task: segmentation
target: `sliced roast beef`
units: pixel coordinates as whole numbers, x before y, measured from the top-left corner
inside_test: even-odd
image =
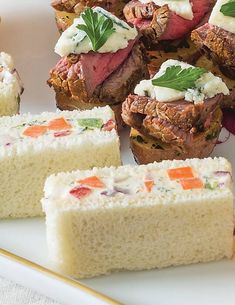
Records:
[[[124,14],[127,20],[131,23],[139,27],[143,34],[151,39],[158,40],[173,40],[178,39],[183,37],[200,23],[201,21],[211,8],[211,0],[192,0],[192,9],[194,16],[193,20],[187,20],[169,10],[168,6],[166,5],[159,7],[150,3],[144,4],[137,0],[133,0],[128,3],[124,9]]]
[[[196,104],[190,103],[184,100],[181,100],[174,102],[167,103],[159,102],[153,99],[130,94],[123,104],[122,111],[122,117],[125,123],[145,135],[153,137],[167,143],[173,143],[179,145],[183,144],[188,146],[192,143],[193,135],[205,130],[210,127],[213,116],[218,107],[223,95],[218,95],[211,99],[207,99],[204,103]]]
[[[93,94],[98,97],[101,101],[105,101],[112,104],[119,102],[123,102],[125,100],[129,93],[133,93],[135,87],[138,82],[143,79],[149,78],[149,74],[146,63],[147,59],[145,54],[145,50],[142,44],[135,46],[129,56],[119,68],[106,79],[97,89]]]
[[[193,137],[193,133],[188,132],[183,129],[182,129],[166,120],[161,119],[157,117],[146,116],[144,120],[143,121],[143,126],[142,133],[145,134],[149,135],[158,139],[166,143],[170,143],[179,145],[183,145],[184,144],[188,146],[192,143]]]
[[[130,22],[132,22],[132,23],[138,20],[139,19],[152,19],[155,11],[158,7],[157,5],[156,5],[152,2],[146,3],[144,4],[137,0],[132,0],[125,6],[123,11],[126,19]]]
[[[235,34],[227,31],[217,26],[211,25],[207,23],[192,32],[191,37],[194,43],[210,58],[216,63],[218,64],[222,72],[231,79],[235,79]]]
[[[97,84],[97,79],[95,73],[84,74],[83,69],[82,62],[79,55],[70,55],[61,59],[54,69],[51,70],[48,82],[49,85],[54,87],[56,92],[62,92],[76,100],[86,103],[92,103],[98,101],[113,104],[123,102],[127,95],[132,92],[137,83],[144,78],[148,78],[148,73],[146,63],[146,56],[144,46],[140,43],[136,43],[129,54],[121,64],[110,74],[105,72],[103,68],[105,68],[110,72],[110,67],[103,65],[101,57],[99,61],[92,61],[97,63],[97,70],[102,71],[103,74],[109,75],[101,84]],[[87,87],[87,81],[90,85],[96,83],[94,92],[88,92]],[[101,70],[99,70],[99,66],[103,66]],[[105,65],[107,62],[105,58]],[[89,79],[85,78],[89,76]],[[95,77],[94,80],[91,78]]]
[[[82,54],[80,57],[80,62],[82,70],[83,77],[86,81],[86,88],[89,96],[92,96],[96,87],[102,83],[124,62],[129,55],[136,41],[134,40],[130,40],[128,45],[125,49],[121,49],[114,53],[99,53],[91,51],[87,54]]]
[[[204,125],[208,118],[209,114],[214,112],[218,105],[222,101],[223,95],[219,94],[214,97],[210,99],[208,99],[203,103],[194,104],[184,100],[180,100],[176,102],[167,102],[169,103],[158,102],[157,100],[142,96],[134,95],[129,95],[125,102],[124,107],[124,116],[130,113],[134,113],[153,117],[157,117],[163,120],[166,120],[183,129],[194,132],[199,129],[204,127]]]

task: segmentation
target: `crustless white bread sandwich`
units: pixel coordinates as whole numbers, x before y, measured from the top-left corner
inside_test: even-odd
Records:
[[[61,173],[48,178],[45,185],[45,196],[42,202],[46,215],[47,235],[50,257],[55,266],[64,273],[79,278],[92,277],[120,270],[139,270],[157,268],[218,260],[224,258],[231,258],[233,254],[233,196],[231,188],[231,167],[228,161],[223,158],[207,159],[192,159],[184,161],[167,161],[139,166],[126,166],[115,168],[94,169],[90,171],[78,171],[70,173]]]
[[[16,70],[14,64],[12,57],[8,54],[0,51],[0,116],[4,116],[18,114],[19,112],[20,101],[20,97],[23,91],[22,83]]]
[[[69,171],[77,169],[89,169],[95,166],[116,166],[120,165],[119,140],[115,127],[114,114],[108,106],[104,108],[96,108],[90,111],[75,111],[71,112],[43,113],[39,115],[32,115],[28,114],[11,117],[0,118],[0,166],[1,172],[0,179],[1,189],[0,218],[19,217],[30,217],[43,215],[40,202],[43,195],[43,188],[45,180],[49,175],[63,171]]]

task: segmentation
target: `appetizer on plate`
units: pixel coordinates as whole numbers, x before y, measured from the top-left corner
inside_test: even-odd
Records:
[[[116,166],[120,165],[119,139],[115,127],[114,115],[109,106],[102,108],[98,108],[87,111],[80,111],[49,113],[43,113],[39,115],[35,115],[25,114],[12,117],[6,117],[0,118],[0,162],[1,174],[0,178],[1,188],[1,195],[0,218],[8,218],[31,217],[43,215],[40,201],[43,195],[43,188],[45,180],[49,175],[63,171],[69,171],[77,169],[90,169],[95,166]]]
[[[176,60],[167,60],[161,67],[159,71],[152,79],[141,81],[136,87],[133,95],[129,95],[123,105],[122,115],[124,122],[132,128],[130,137],[131,147],[137,162],[141,164],[149,163],[155,161],[192,158],[199,158],[208,157],[212,151],[217,141],[221,128],[221,124],[222,114],[220,108],[220,104],[224,96],[229,95],[229,90],[221,78],[215,76],[211,73],[202,68],[198,68]]]
[[[233,232],[234,228],[232,183],[231,164],[224,158],[208,159],[192,159],[184,161],[169,161],[139,166],[132,166],[128,165],[117,168],[94,169],[90,171],[77,171],[70,173],[62,173],[49,177],[46,181],[44,191],[43,208],[46,214],[47,238],[50,258],[55,267],[63,273],[79,278],[92,277],[121,270],[139,270],[157,268],[218,260],[225,258],[233,258]]]
[[[137,30],[108,12],[99,7],[92,9],[88,8],[82,14],[80,18],[74,20],[74,24],[64,32],[59,39],[55,47],[55,52],[62,57],[54,68],[50,72],[50,78],[47,83],[55,89],[57,106],[60,110],[86,109],[90,109],[96,106],[110,105],[116,115],[118,127],[122,126],[121,111],[122,103],[129,94],[132,93],[137,83],[141,80],[149,77],[145,50],[142,44],[139,40],[139,36]]]
[[[22,83],[16,70],[14,64],[12,57],[8,54],[0,51],[0,116],[8,116],[13,115],[19,113],[20,103],[20,97],[23,92],[23,88]]]
[[[235,108],[235,0],[218,0],[213,10],[209,20],[206,24],[193,31],[191,36],[193,41],[210,60],[211,61],[206,61],[205,57],[201,60],[204,65],[205,61],[212,67],[212,69],[223,77],[231,92],[230,96],[224,100],[224,106],[230,106]]]
[[[55,10],[56,23],[59,31],[63,32],[66,29],[72,24],[74,19],[79,17],[82,12],[88,7],[92,7],[97,6],[101,7],[105,9],[118,17],[123,17],[123,9],[125,5],[128,0],[53,0],[51,5]]]

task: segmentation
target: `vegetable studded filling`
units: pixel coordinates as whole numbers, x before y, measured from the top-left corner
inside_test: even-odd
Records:
[[[70,195],[80,200],[94,193],[99,194],[97,195],[112,197],[118,195],[131,195],[144,192],[149,193],[158,191],[166,193],[180,188],[183,191],[188,191],[198,189],[198,190],[203,189],[213,190],[221,188],[229,184],[231,180],[231,173],[226,171],[216,171],[207,176],[198,177],[195,170],[189,166],[184,167],[170,168],[172,169],[155,171],[158,175],[158,177],[153,178],[153,173],[150,172],[143,177],[135,178],[127,175],[121,178],[112,178],[111,180],[106,177],[91,176],[81,180],[76,181],[70,185],[74,187],[69,190]]]
[[[8,147],[17,142],[22,141],[26,138],[36,139],[44,135],[52,135],[52,137],[57,138],[66,137],[72,135],[77,135],[97,129],[103,131],[111,131],[116,128],[116,122],[112,119],[105,122],[102,119],[98,118],[67,119],[63,117],[59,117],[49,121],[43,120],[36,120],[15,126],[8,129],[0,135],[0,145]]]
[[[41,136],[50,131],[54,132],[54,137],[62,137],[70,135],[72,132],[73,127],[69,121],[62,117],[61,118],[57,118],[50,121],[46,124],[39,124],[28,126],[23,130],[23,135],[27,137],[37,138],[37,137]],[[101,129],[104,131],[110,131],[115,128],[116,128],[114,120],[110,120],[104,124],[103,120],[95,118],[88,118],[86,119],[78,119],[77,121],[78,125],[81,129],[81,131],[97,129]]]

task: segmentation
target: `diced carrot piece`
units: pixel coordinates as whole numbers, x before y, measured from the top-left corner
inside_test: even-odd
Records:
[[[81,199],[91,194],[92,190],[90,188],[78,186],[74,188],[70,191],[70,193],[71,195],[78,199]]]
[[[192,178],[194,177],[194,175],[191,167],[183,167],[179,168],[175,168],[167,170],[168,175],[171,180],[183,179]]]
[[[204,185],[201,179],[199,178],[190,178],[188,179],[184,179],[180,180],[181,186],[182,186],[184,190],[196,189],[200,189],[204,187]]]
[[[66,120],[62,117],[60,118],[59,118],[52,120],[48,123],[48,129],[51,130],[57,131],[58,130],[68,130],[72,128],[71,124],[66,121],[68,120]]]
[[[154,184],[154,181],[152,180],[147,180],[143,183],[145,184],[145,189],[146,187],[147,192],[151,192]]]
[[[47,126],[41,125],[33,125],[28,127],[23,131],[23,135],[26,136],[36,138],[40,136],[41,136],[46,133],[47,129]]]
[[[91,176],[93,177],[89,177],[82,180],[80,180],[77,182],[83,185],[85,185],[96,188],[104,188],[105,186],[105,184],[96,176]]]

